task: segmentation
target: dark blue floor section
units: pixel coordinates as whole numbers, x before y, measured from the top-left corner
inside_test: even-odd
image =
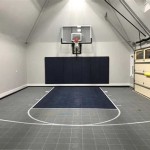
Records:
[[[33,107],[36,108],[95,108],[112,109],[116,109],[116,108],[113,104],[102,91],[99,87],[56,87],[45,97],[38,103]]]

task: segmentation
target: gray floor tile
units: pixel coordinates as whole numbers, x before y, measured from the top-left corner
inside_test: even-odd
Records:
[[[69,145],[70,141],[70,138],[59,138],[58,143],[59,144],[67,144],[68,143]]]
[[[48,139],[44,142],[47,144],[57,144],[59,140],[59,138],[46,138]]]
[[[98,145],[107,145],[107,139],[95,139],[95,143]]]
[[[137,150],[135,146],[131,145],[122,145],[124,149],[125,150]]]
[[[31,143],[26,142],[23,142],[19,143],[16,147],[16,149],[29,149],[29,148],[31,144]]]
[[[56,146],[56,144],[46,144],[43,146],[43,150],[55,150]]]
[[[0,146],[1,150],[4,147],[10,149],[27,149],[32,146],[36,149],[42,148],[54,150],[60,149],[71,150],[78,150],[83,149],[83,145],[92,145],[86,148],[89,149],[96,143],[96,150],[103,150],[107,149],[111,150],[115,149],[126,150],[145,150],[150,149],[150,123],[142,124],[129,125],[119,126],[103,126],[83,127],[79,127],[71,126],[73,127],[63,126],[37,126],[33,125],[17,124],[5,122],[0,122]],[[106,87],[102,89],[109,91],[108,93],[114,101],[113,102],[122,106],[118,108],[122,111],[120,117],[109,123],[120,123],[136,121],[141,121],[149,119],[150,113],[150,101],[143,97],[135,93],[129,88],[116,88]],[[37,98],[40,99],[45,93],[45,91],[50,89],[50,87],[32,87],[24,90],[8,97],[0,101],[0,118],[6,117],[6,119],[22,121],[35,122],[28,117],[26,113],[31,106],[35,103]],[[45,119],[49,121],[61,122],[65,121],[69,124],[76,123],[87,123],[91,121],[95,122],[100,121],[107,119],[112,118],[118,114],[110,110],[90,109],[53,109],[45,110],[47,109],[39,110],[35,109],[30,112],[33,116],[43,120]],[[42,145],[41,147],[38,145]]]
[[[56,149],[54,150],[69,150],[69,144],[57,144]]]
[[[60,138],[70,138],[71,137],[71,133],[67,133],[65,132],[64,134],[64,132],[60,134]]]
[[[82,135],[83,139],[93,139],[94,137],[94,136],[91,132],[91,135],[89,132],[88,134],[84,134]]]
[[[82,133],[72,133],[71,136],[73,138],[82,138]]]
[[[97,150],[109,150],[109,146],[107,145],[96,145]]]
[[[95,144],[95,140],[93,139],[83,139],[82,142],[84,144]]]
[[[0,148],[4,147],[2,148],[7,149],[15,149],[18,144],[19,143],[8,143],[10,144],[6,144],[5,147],[2,143],[2,146],[0,143]]]
[[[82,144],[80,143],[71,143],[70,146],[69,150],[82,150]]]
[[[121,145],[109,145],[109,150],[124,150],[123,146]]]
[[[69,142],[74,143],[82,143],[82,138],[71,138],[71,141]]]
[[[41,137],[43,138],[36,137],[38,138],[33,138],[35,139],[31,142],[34,143],[44,143],[45,142],[47,138],[45,137]]]
[[[85,150],[96,150],[96,146],[92,144],[83,144],[82,149]]]
[[[120,140],[118,139],[107,139],[107,143],[110,145],[119,145],[120,144]]]
[[[95,132],[94,137],[94,138],[98,138],[98,139],[102,138],[102,139],[106,138],[105,134],[103,133],[98,133],[96,134]]]
[[[36,149],[34,150],[39,149],[41,150],[44,145],[44,143],[32,143],[34,144],[30,145],[29,149]]]
[[[150,147],[146,146],[136,146],[136,150],[150,150]]]

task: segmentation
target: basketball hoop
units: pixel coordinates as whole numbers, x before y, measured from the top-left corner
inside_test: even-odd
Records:
[[[73,40],[73,54],[77,54],[75,55],[80,54],[81,54],[81,44],[79,42],[79,38],[78,37],[74,37]]]
[[[73,41],[75,45],[73,46],[77,49],[79,49],[79,40],[76,36],[73,40]]]

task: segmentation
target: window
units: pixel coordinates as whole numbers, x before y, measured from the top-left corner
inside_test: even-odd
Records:
[[[136,54],[136,59],[143,59],[143,51],[137,51]]]
[[[144,12],[148,12],[146,11],[150,10],[150,1],[148,0],[146,0]]]
[[[148,50],[145,50],[145,59],[150,59],[150,49],[146,49]]]
[[[150,10],[150,0],[134,0],[140,9],[145,13],[149,10]]]

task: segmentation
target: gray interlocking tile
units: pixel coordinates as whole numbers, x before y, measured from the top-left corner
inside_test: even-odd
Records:
[[[33,143],[44,143],[45,142],[47,138],[45,137],[36,137],[38,138],[34,138]]]
[[[137,150],[135,146],[133,145],[122,145],[124,150]],[[145,150],[145,149],[144,148],[144,150]]]
[[[72,138],[82,138],[82,133],[77,133],[73,132],[71,135]]]
[[[91,133],[92,134],[88,133],[86,133],[82,135],[82,138],[85,139],[93,139],[94,137],[95,136]]]
[[[71,141],[69,142],[74,143],[82,143],[82,138],[71,138]]]
[[[123,146],[121,145],[109,145],[109,150],[124,150]]]
[[[84,144],[95,144],[95,140],[93,139],[83,139],[82,142]]]
[[[59,144],[65,144],[70,143],[70,138],[59,138],[58,143]]]
[[[146,146],[136,146],[136,150],[150,150],[150,147]]]
[[[107,143],[110,145],[119,145],[120,144],[120,140],[118,139],[107,139]]]
[[[109,150],[109,146],[107,145],[96,145],[97,150]]]
[[[96,146],[93,144],[83,144],[82,149],[85,150],[96,150]]]
[[[31,144],[32,143],[26,142],[23,142],[19,143],[16,147],[16,149],[29,149],[29,148]]]
[[[3,148],[6,149],[15,149],[17,147],[18,143],[8,143],[4,146],[3,144],[1,145],[0,143],[0,148],[4,147]]]
[[[71,143],[70,146],[69,150],[82,150],[82,144],[80,143]]]
[[[69,133],[65,132],[66,133],[63,132],[61,133],[60,134],[60,138],[70,138],[71,137],[71,133],[67,132]]]
[[[141,150],[145,150],[150,149],[150,123],[142,124],[129,125],[119,126],[103,126],[83,127],[79,127],[71,126],[73,127],[63,126],[41,126],[29,125],[17,124],[5,122],[0,122],[0,147],[1,149],[5,146],[10,149],[28,149],[32,145],[37,149],[54,150],[61,149],[63,147],[68,149],[69,144],[69,150],[78,150],[83,149],[82,141],[84,145],[96,145],[97,150],[104,150],[109,148],[109,150],[117,149],[124,150]],[[149,120],[150,112],[150,101],[143,97],[135,93],[129,88],[110,88],[106,87],[106,89],[116,104],[123,105],[118,108],[122,111],[120,117],[109,123],[122,123],[132,121],[138,121]],[[35,109],[31,111],[31,115],[42,120],[46,120],[54,122],[58,122],[63,123],[64,120],[69,124],[75,124],[86,123],[91,122],[104,121],[112,117],[116,116],[117,111],[106,110],[96,109],[48,109],[50,110],[43,109],[39,110]],[[29,122],[35,122],[29,118],[26,114],[27,110],[36,102],[36,98],[40,99],[45,93],[45,90],[49,90],[50,87],[34,87],[28,88],[11,96],[6,98],[0,102],[0,118],[5,117],[6,119],[26,121]],[[61,148],[57,147],[56,149],[56,145],[60,145],[62,143]],[[37,146],[39,144],[43,145],[43,147]],[[30,103],[30,106],[26,105]],[[5,111],[7,106],[7,112]],[[12,101],[14,105],[12,105]],[[63,144],[66,146],[62,146]]]
[[[59,139],[60,138],[47,138],[45,142],[47,144],[57,144]]]
[[[45,144],[42,149],[45,150],[55,150],[56,146],[56,144]]]
[[[69,144],[58,144],[57,143],[56,148],[55,150],[69,150]]]
[[[104,133],[95,133],[93,136],[96,138],[101,139],[99,138],[105,139],[106,137]]]
[[[95,139],[95,143],[98,145],[107,145],[107,139]]]
[[[126,139],[119,139],[121,144],[124,145],[133,145],[133,144],[132,140]]]
[[[56,133],[58,132],[54,133],[49,133],[48,138],[58,138],[60,135],[60,133]]]
[[[41,150],[44,145],[44,143],[32,143],[34,144],[30,145],[29,149],[40,150]]]

